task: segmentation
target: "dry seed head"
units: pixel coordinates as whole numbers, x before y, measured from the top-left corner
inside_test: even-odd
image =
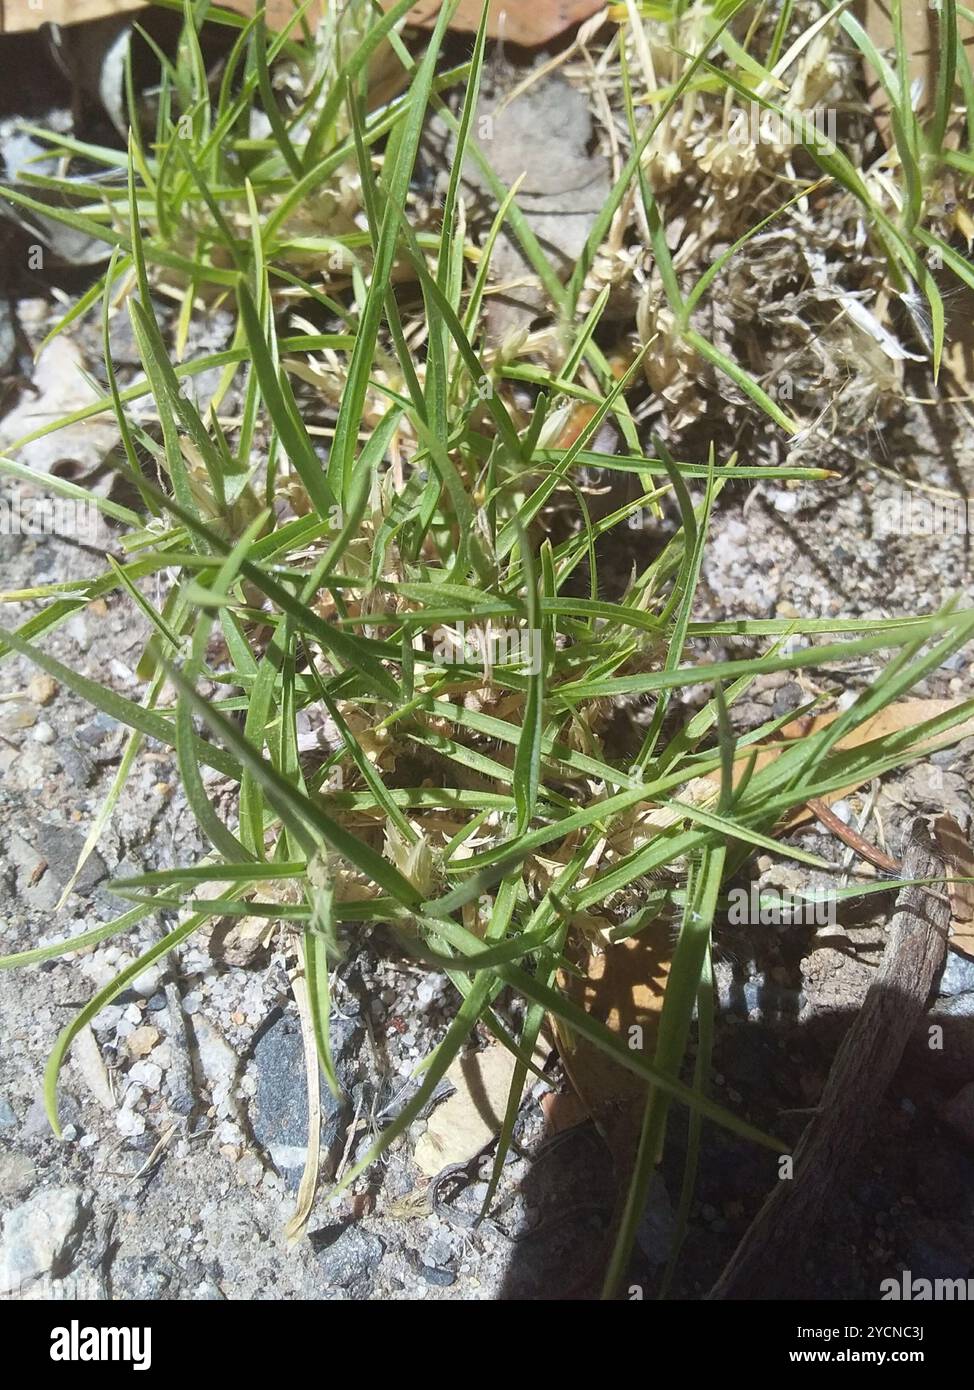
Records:
[[[437,876],[435,856],[421,828],[418,828],[419,838],[415,843],[409,843],[398,827],[391,822],[386,822],[384,833],[386,854],[409,883],[425,898],[432,897],[435,888]]]

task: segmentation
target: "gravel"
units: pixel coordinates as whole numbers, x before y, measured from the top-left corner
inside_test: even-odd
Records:
[[[368,1293],[373,1275],[383,1256],[384,1246],[379,1238],[366,1232],[358,1224],[324,1228],[311,1236],[319,1272],[327,1288],[346,1292],[354,1296],[362,1296]]]

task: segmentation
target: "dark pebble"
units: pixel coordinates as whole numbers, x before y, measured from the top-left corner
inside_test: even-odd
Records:
[[[974,961],[952,950],[947,954],[947,960],[940,983],[939,992],[941,996],[955,996],[974,992]]]
[[[299,1020],[295,1011],[286,1010],[260,1035],[253,1051],[257,1074],[257,1092],[251,1107],[251,1121],[255,1138],[268,1152],[291,1186],[297,1186],[303,1165],[285,1166],[281,1156],[289,1153],[298,1154],[307,1146],[308,1116],[304,1051]],[[347,1094],[336,1100],[323,1076],[321,1080],[322,1145],[326,1155],[343,1138],[350,1113],[347,1095],[357,1079],[358,1058],[364,1037],[360,1024],[353,1019],[334,1019],[331,1026],[331,1044],[337,1075]]]
[[[420,1260],[413,1262],[413,1267],[418,1275],[428,1284],[443,1287],[450,1287],[456,1283],[456,1275],[448,1269],[437,1268],[429,1265]]]

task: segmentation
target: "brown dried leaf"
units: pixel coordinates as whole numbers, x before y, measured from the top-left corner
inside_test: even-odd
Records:
[[[511,0],[491,0],[488,35],[493,38],[502,38],[511,43],[531,47],[545,43],[573,25],[587,19],[605,7],[604,0],[534,0],[530,3],[511,4]],[[483,0],[462,0],[450,26],[457,31],[477,32],[483,11]],[[420,0],[409,13],[410,22],[428,27],[433,24],[442,4],[442,0]],[[384,8],[390,9],[396,0],[382,0]]]
[[[36,0],[5,0],[0,7],[0,33],[13,33],[33,30],[46,23],[65,25],[99,19],[108,16],[124,14],[143,7],[143,0],[45,0],[40,6]]]
[[[456,1058],[445,1074],[456,1088],[454,1093],[432,1112],[425,1132],[415,1145],[414,1160],[424,1174],[432,1178],[449,1165],[470,1160],[500,1132],[514,1075],[516,1059],[501,1043],[493,1043],[485,1049]],[[535,1054],[534,1065],[542,1065],[550,1048],[539,1042],[540,1051]],[[533,1083],[533,1077],[527,1076],[525,1090]]]
[[[72,25],[130,13],[147,7],[148,0],[44,0],[40,5],[37,0],[5,0],[0,7],[0,33],[11,33],[32,30],[43,24]],[[266,0],[267,23],[271,29],[279,29],[295,15],[294,0]],[[232,10],[250,17],[255,11],[255,0],[219,0],[220,8]],[[307,17],[309,25],[314,28],[316,16],[311,12]]]
[[[575,1091],[548,1092],[541,1098],[540,1106],[544,1120],[545,1134],[551,1137],[575,1128],[589,1117],[589,1110]]]
[[[905,0],[902,6],[904,35],[911,84],[919,80],[924,86],[918,113],[921,119],[930,114],[935,98],[939,49],[938,16],[935,6],[919,0]],[[895,61],[896,44],[890,0],[862,0],[860,17],[867,34],[881,54]],[[876,117],[877,126],[885,143],[890,147],[893,143],[888,98],[873,69],[864,62],[869,98]],[[961,15],[957,15],[958,41],[969,45],[974,39],[974,25]]]
[[[913,698],[892,705],[881,711],[838,742],[837,749],[851,749],[873,740],[914,727],[954,708],[964,702],[959,700]],[[808,719],[794,721],[784,729],[785,737],[794,738],[815,733],[831,724],[838,716],[837,712]],[[974,735],[974,717],[949,730],[950,738],[957,740]],[[821,798],[828,804],[841,799],[857,789],[861,782],[856,782]],[[794,824],[806,819],[812,814],[806,808],[801,808],[789,817],[789,824]],[[939,739],[926,739],[915,746],[921,749],[932,747],[939,743]]]
[[[559,974],[559,986],[568,998],[610,1029],[628,1047],[635,1047],[648,1057],[654,1056],[658,1025],[672,953],[670,924],[659,922],[633,937],[603,947],[577,947],[576,962],[580,975],[564,971]],[[613,1155],[617,1171],[626,1175],[631,1169],[647,1085],[587,1040],[574,1035],[564,1024],[552,1019],[564,1068]]]
[[[884,709],[837,742],[836,749],[852,749],[876,739],[914,727],[956,707],[964,701],[914,698],[903,701]],[[832,724],[839,715],[837,711],[822,715],[798,719],[784,727],[783,734],[786,739],[807,737]],[[690,799],[696,804],[704,804],[703,789],[709,785],[712,789],[711,801],[719,790],[719,777],[712,774],[705,778],[693,779],[693,796],[688,798],[686,788],[682,794],[684,800]],[[760,770],[781,755],[784,745],[768,744],[761,747],[755,760],[755,770]],[[822,802],[830,804],[845,797],[862,785],[860,780],[821,797]],[[955,741],[974,735],[974,717],[948,731]],[[809,819],[812,813],[805,807],[797,807],[785,819],[790,827]],[[747,766],[746,760],[740,758],[735,765],[735,784],[743,776]],[[924,740],[915,746],[920,749],[934,747],[940,738]]]
[[[492,0],[488,31],[491,37],[503,37],[511,43],[532,46],[540,45],[604,8],[603,0],[535,0],[530,4],[512,4],[510,0]],[[0,7],[0,34],[34,30],[44,23],[73,24],[131,12],[144,7],[144,0],[46,0],[39,6],[36,0],[6,0]],[[482,0],[462,0],[450,28],[476,33],[482,13]],[[294,0],[266,0],[267,24],[274,29],[280,28],[294,16]],[[433,25],[443,0],[420,0],[409,13],[409,22],[426,27]],[[222,7],[250,16],[254,13],[255,0],[219,0]],[[308,23],[314,28],[316,16],[313,10],[307,16]],[[389,10],[397,0],[382,0],[384,7]]]

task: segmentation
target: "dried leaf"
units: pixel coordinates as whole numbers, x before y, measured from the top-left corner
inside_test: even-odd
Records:
[[[546,1134],[551,1137],[575,1128],[589,1117],[588,1107],[574,1091],[548,1092],[542,1097],[540,1103]]]
[[[661,921],[618,943],[581,948],[577,957],[578,974],[562,971],[558,982],[567,997],[615,1033],[626,1046],[636,1048],[649,1058],[654,1056],[660,1011],[662,1007],[673,946],[670,924]],[[559,1052],[569,1078],[607,1144],[619,1172],[628,1173],[631,1169],[647,1085],[584,1038],[575,1037],[559,1020],[552,1020],[559,1044]]]
[[[502,38],[511,43],[531,47],[545,43],[573,25],[586,19],[605,7],[604,0],[534,0],[529,4],[511,4],[509,0],[491,0],[487,34],[493,38]],[[483,10],[482,0],[462,0],[449,26],[456,30],[474,32],[478,29]],[[428,27],[432,25],[442,5],[442,0],[420,0],[409,13],[410,22]],[[396,0],[381,0],[385,9],[391,9]]]
[[[576,960],[578,974],[562,971],[558,982],[569,998],[611,1029],[629,1046],[637,1045],[652,1057],[672,949],[669,925],[662,922],[635,936],[613,945],[582,948]],[[613,1153],[619,1172],[629,1172],[643,1107],[637,1103],[645,1093],[645,1085],[584,1039],[574,1038],[557,1020],[553,1020],[561,1057],[571,1081]],[[960,700],[908,699],[881,711],[838,742],[837,748],[849,749],[920,724],[959,705]],[[719,791],[718,778],[697,778],[681,791],[681,799],[696,804],[711,804]],[[787,738],[805,737],[827,727],[839,716],[837,712],[794,721],[783,730]],[[957,918],[966,924],[970,949],[974,952],[974,885],[967,910]],[[758,754],[757,767],[765,766],[779,756],[783,746],[769,745]],[[973,718],[950,731],[956,739],[974,735]],[[812,812],[801,806],[787,820],[791,826],[809,818]],[[822,798],[830,803],[856,790],[857,782]],[[659,812],[658,823],[674,820],[679,813]],[[744,761],[737,764],[738,775],[743,775]],[[927,740],[921,748],[939,740]]]
[[[421,1171],[429,1177],[436,1176],[445,1166],[470,1160],[499,1133],[506,1110],[516,1063],[514,1056],[501,1044],[495,1043],[482,1050],[455,1059],[446,1074],[455,1087],[455,1093],[433,1111],[426,1130],[417,1143],[414,1158]],[[545,1053],[534,1058],[536,1065],[543,1062]],[[529,1076],[524,1089],[534,1082]]]
[[[870,741],[914,727],[953,709],[963,702],[959,700],[913,698],[891,705],[866,721],[837,743],[837,749],[852,749]],[[807,720],[797,720],[784,729],[786,737],[792,738],[815,733],[832,723],[838,717],[838,713],[830,713]],[[974,735],[974,717],[950,730],[950,737],[956,741]],[[828,804],[841,799],[857,789],[862,783],[856,782],[821,798]],[[801,808],[789,817],[789,824],[794,824],[809,818],[811,814],[806,808]],[[940,737],[922,741],[915,746],[921,750],[934,746],[940,741]]]
[[[916,726],[956,707],[964,701],[914,698],[903,701],[884,709],[837,742],[836,749],[853,749],[866,743]],[[715,804],[720,788],[719,774],[712,774],[691,780],[679,792],[683,802],[707,808]],[[836,712],[795,720],[783,729],[785,740],[807,737],[832,724],[840,715]],[[786,745],[774,743],[760,746],[754,761],[754,770],[759,771],[778,758]],[[670,809],[655,812],[646,820],[663,828],[680,820],[680,811]],[[861,779],[819,798],[828,805],[842,799],[862,785]],[[954,742],[974,735],[974,717],[949,730]],[[812,814],[806,806],[798,806],[786,816],[784,823],[790,827],[808,820]],[[735,765],[734,780],[735,786],[744,775],[749,763],[741,758]],[[934,748],[943,736],[916,743],[917,749]]]
[[[33,30],[44,24],[74,24],[130,12],[143,7],[144,0],[44,0],[44,4],[38,4],[36,0],[5,0],[0,7],[0,33],[15,33]]]
[[[874,740],[912,728],[953,709],[964,702],[960,700],[910,698],[888,707],[864,722],[835,745],[838,750],[852,749]],[[711,804],[719,791],[719,775],[713,774],[695,779],[682,790],[681,799],[699,805]],[[807,737],[832,724],[840,716],[837,711],[822,715],[798,719],[784,727],[783,733],[786,740]],[[785,745],[768,744],[761,747],[755,760],[755,771],[765,767],[779,756]],[[857,780],[820,798],[827,804],[843,799],[863,784]],[[974,717],[949,730],[950,737],[955,741],[974,736]],[[809,819],[812,813],[805,807],[797,807],[786,818],[786,824],[792,826]],[[936,746],[942,736],[918,742],[916,747],[921,750]],[[744,774],[747,764],[742,758],[735,766],[735,784]]]
[[[62,25],[73,25],[131,13],[147,7],[148,0],[43,0],[42,5],[36,0],[5,0],[0,9],[0,33],[13,33],[33,30],[43,24]],[[266,0],[267,24],[274,29],[280,28],[293,17],[295,10],[294,0]],[[251,16],[255,8],[254,0],[219,0],[220,7]],[[315,17],[312,13],[307,19],[312,26],[315,22]]]
[[[530,4],[511,4],[509,0],[492,0],[488,32],[492,38],[502,37],[511,43],[532,46],[540,45],[604,8],[604,0],[535,0]],[[36,29],[43,23],[66,25],[128,13],[145,7],[144,0],[46,0],[39,6],[36,0],[6,0],[0,8],[0,33],[14,33]],[[462,0],[450,28],[467,32],[476,32],[482,13],[482,0]],[[271,29],[279,29],[294,16],[295,0],[266,0],[267,23]],[[426,27],[433,25],[443,0],[420,0],[409,13],[409,22]],[[220,0],[221,6],[249,16],[254,13],[255,0]],[[307,16],[308,23],[314,27],[316,16],[313,8]],[[382,0],[384,7],[389,10],[397,0]]]
[[[74,1042],[73,1059],[75,1065],[92,1095],[106,1110],[113,1111],[117,1110],[117,1102],[100,1049],[90,1025],[86,1025],[79,1032]]]
[[[937,8],[920,0],[904,0],[902,7],[904,36],[911,85],[922,84],[922,94],[915,108],[921,119],[931,113],[936,89],[939,45]],[[896,42],[890,0],[865,0],[862,10],[862,23],[869,37],[881,54],[895,61]],[[893,142],[887,95],[870,65],[863,62],[869,98],[876,117],[877,126],[886,144],[890,147]],[[974,36],[974,25],[962,15],[957,16],[958,42],[970,44]]]

